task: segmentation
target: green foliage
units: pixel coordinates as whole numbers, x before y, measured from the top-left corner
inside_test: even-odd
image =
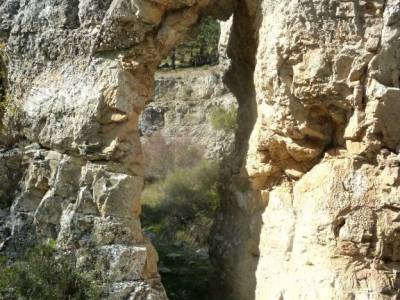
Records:
[[[5,43],[0,41],[0,80],[2,80],[6,78],[7,74],[5,66],[9,58],[7,52],[7,47]]]
[[[4,42],[0,41],[0,56],[1,60],[5,63],[9,58],[9,57],[7,53],[7,46]]]
[[[5,193],[2,191],[0,191],[0,209],[10,209],[11,206],[13,201],[12,197],[10,197]]]
[[[192,249],[181,245],[165,244],[158,244],[157,248],[160,260],[162,263],[161,270],[166,267],[171,271],[162,274],[162,280],[168,294],[169,300],[216,300],[227,299],[216,290],[212,276],[216,272],[207,256],[201,255],[206,249],[202,249],[198,251]],[[177,254],[174,256],[170,256],[171,253]]]
[[[218,185],[219,163],[204,159],[204,153],[188,139],[179,138],[168,144],[161,135],[155,134],[144,145],[144,152],[147,163],[147,175],[152,174],[150,182],[146,186],[142,195],[142,223],[146,232],[150,234],[159,254],[161,271],[164,267],[168,272],[161,275],[170,300],[181,300],[222,299],[211,286],[211,275],[215,272],[207,256],[207,240],[220,199]],[[200,247],[202,255],[198,253]]]
[[[4,95],[0,101],[0,114],[3,113],[7,112],[6,111],[14,115],[18,113],[20,110],[18,106],[17,106],[9,95],[5,94]],[[0,91],[0,98],[1,96],[2,95]],[[5,91],[4,93],[6,93]]]
[[[197,33],[193,39],[182,44],[173,50],[172,54],[166,59],[162,65],[174,68],[177,67],[189,67],[206,65],[210,65],[218,63],[218,47],[220,32],[220,25],[215,19],[208,17],[202,20],[196,32]]]
[[[156,233],[163,239],[168,240],[177,240],[184,241],[194,246],[205,246],[209,230],[216,210],[218,206],[220,198],[217,188],[218,164],[212,161],[202,160],[193,167],[177,169],[167,174],[164,180],[150,185],[146,188],[142,196],[143,210],[143,221],[144,225],[147,229]]]
[[[237,128],[237,109],[233,107],[228,110],[223,109],[225,108],[219,107],[215,107],[211,112],[211,123],[214,129],[217,130],[223,130],[226,132],[231,132],[236,130]]]
[[[3,105],[6,95],[6,77],[7,77],[5,64],[6,56],[6,45],[2,42],[0,42],[0,112],[4,110]]]
[[[100,287],[96,282],[96,273],[85,273],[78,271],[68,259],[63,256],[58,256],[55,247],[55,242],[48,243],[50,244],[37,246],[27,252],[19,259],[14,263],[10,265],[7,264],[7,259],[4,258],[0,260],[0,299],[10,299],[14,296],[21,297],[24,299],[39,300],[45,299],[48,300],[58,300],[99,299],[100,295]]]
[[[13,114],[17,113],[17,108],[13,102],[11,98],[7,93],[7,70],[6,63],[9,59],[9,57],[7,53],[7,47],[5,43],[4,42],[0,42],[0,115],[6,112],[7,111],[11,112]]]

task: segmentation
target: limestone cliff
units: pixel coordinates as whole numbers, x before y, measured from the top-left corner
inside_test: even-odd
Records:
[[[398,52],[400,29],[400,2],[385,1],[264,1],[262,8],[263,19],[261,27],[255,75],[257,106],[257,121],[251,136],[246,168],[254,188],[258,191],[266,207],[263,213],[259,246],[260,254],[256,272],[256,299],[397,299],[400,294],[400,284],[398,272],[400,267],[399,246],[399,151],[400,133],[396,124],[400,114],[400,102]]]
[[[30,242],[48,238],[56,239],[60,250],[75,257],[77,266],[84,268],[99,266],[106,280],[105,292],[109,299],[166,299],[156,268],[157,254],[142,233],[140,223],[140,194],[143,184],[143,164],[138,129],[138,118],[153,93],[155,71],[160,62],[196,25],[200,17],[208,15],[225,20],[233,13],[227,47],[228,67],[225,77],[226,84],[238,100],[239,120],[234,152],[224,163],[222,192],[225,198],[215,224],[211,241],[213,259],[227,288],[226,299],[396,299],[400,296],[399,175],[400,130],[397,124],[400,114],[399,64],[400,4],[397,0],[340,1],[336,0],[253,0],[241,1],[181,0],[71,0],[45,1],[2,0],[0,4],[0,38],[7,43],[7,85],[9,93],[2,118],[0,163],[2,215],[0,237],[1,249],[11,254]]]
[[[60,250],[75,257],[77,267],[87,270],[99,268],[104,279],[106,299],[166,299],[156,267],[157,254],[141,230],[139,197],[143,184],[143,162],[138,131],[138,117],[152,94],[155,70],[162,60],[196,25],[201,15],[206,13],[221,17],[229,16],[230,10],[228,3],[208,1],[63,1],[22,1],[8,0],[0,2],[1,36],[7,45],[7,84],[9,88],[7,99],[2,99],[6,108],[2,116],[2,142],[5,148],[1,155],[1,169],[6,171],[1,188],[2,203],[12,203],[7,223],[12,226],[2,234],[1,248],[11,255],[38,240],[50,238],[55,239]]]
[[[242,299],[388,299],[399,298],[400,288],[398,273],[400,265],[399,254],[399,158],[398,154],[400,138],[396,123],[400,110],[399,103],[398,39],[400,32],[400,3],[396,1],[261,1],[259,8],[253,9],[254,2],[249,2],[235,13],[228,50],[233,64],[227,75],[228,85],[239,99],[240,125],[243,131],[248,123],[256,119],[246,154],[236,153],[236,159],[243,155],[243,161],[237,163],[238,168],[227,171],[226,200],[214,230],[214,256],[237,295]],[[243,34],[245,30],[258,32],[254,63],[240,46],[249,42],[249,35]],[[244,65],[254,67],[254,85],[241,81],[241,89],[237,90],[239,69],[246,75]],[[257,105],[257,113],[243,116],[251,105]],[[239,139],[249,137],[239,130]],[[245,185],[246,177],[251,181],[251,187]]]

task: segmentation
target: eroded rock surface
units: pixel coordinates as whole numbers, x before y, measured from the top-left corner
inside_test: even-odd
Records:
[[[400,6],[399,1],[283,1],[278,2],[263,1],[263,15],[255,76],[258,112],[256,125],[251,137],[246,168],[255,188],[267,206],[263,213],[259,247],[260,253],[256,274],[257,282],[256,299],[396,299],[400,294],[398,243],[398,221],[400,204],[399,191],[399,137],[397,129],[399,95],[397,54],[400,29],[398,18]]]
[[[153,94],[154,73],[161,60],[195,28],[203,14],[224,18],[230,15],[231,9],[230,1],[134,1],[126,0],[44,1],[40,0],[30,1],[7,0],[0,3],[0,36],[7,45],[8,77],[9,92],[1,122],[1,142],[5,149],[0,155],[0,168],[5,170],[2,180],[0,197],[12,206],[2,210],[1,249],[11,255],[41,240],[55,239],[60,250],[74,257],[77,266],[86,271],[99,268],[104,284],[104,297],[108,299],[167,299],[157,271],[157,253],[142,232],[140,222],[140,195],[143,185],[143,158],[138,131],[138,118],[146,103]],[[14,160],[21,166],[13,167]]]
[[[143,183],[143,162],[138,131],[138,117],[153,93],[154,73],[162,58],[185,37],[201,16],[206,14],[225,19],[233,12],[224,65],[228,65],[225,81],[239,103],[239,122],[233,155],[225,161],[222,190],[225,198],[215,224],[212,240],[212,257],[220,270],[221,278],[231,289],[226,299],[397,299],[400,295],[399,214],[400,210],[399,169],[400,131],[397,125],[400,114],[399,63],[400,3],[394,0],[336,1],[331,0],[279,1],[147,1],[143,0],[73,1],[30,1],[6,0],[0,4],[0,37],[7,42],[9,55],[8,76],[12,105],[2,118],[2,143],[7,148],[0,153],[0,169],[3,173],[0,197],[13,206],[1,211],[0,240],[3,251],[16,252],[23,244],[53,237],[61,250],[74,255],[77,265],[88,268],[99,265],[106,280],[105,292],[109,299],[166,299],[156,268],[157,254],[142,233],[140,226],[140,193]]]

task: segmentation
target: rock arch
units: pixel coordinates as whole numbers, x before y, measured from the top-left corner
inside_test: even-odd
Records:
[[[156,253],[141,231],[139,219],[140,209],[140,193],[143,183],[142,156],[137,131],[138,116],[152,93],[154,72],[161,59],[181,40],[204,14],[224,19],[233,13],[234,17],[227,52],[232,61],[225,80],[239,100],[239,125],[236,152],[226,165],[224,192],[226,197],[216,223],[212,240],[214,258],[221,269],[221,278],[230,284],[233,299],[359,299],[369,296],[375,299],[391,299],[399,295],[398,213],[399,209],[399,153],[400,135],[397,126],[393,125],[399,116],[399,94],[398,37],[400,30],[398,1],[275,1],[141,0],[29,1],[7,0],[1,4],[0,37],[7,41],[10,52],[9,74],[10,94],[19,109],[3,115],[3,139],[14,149],[1,152],[0,166],[6,174],[15,172],[8,162],[13,161],[25,171],[18,190],[0,195],[14,199],[11,209],[12,236],[2,242],[1,248],[11,252],[39,238],[55,238],[60,248],[76,257],[78,265],[90,267],[98,263],[109,283],[108,296],[117,299],[165,299],[156,268]]]
[[[138,132],[138,117],[152,95],[154,74],[162,59],[189,34],[203,16],[212,16],[222,19],[228,18],[236,6],[230,1],[141,1],[117,0],[112,1],[61,1],[49,3],[45,1],[33,1],[25,4],[8,1],[1,6],[1,12],[6,17],[2,34],[7,42],[11,59],[9,66],[10,93],[19,109],[15,112],[7,111],[2,121],[9,127],[2,132],[11,143],[6,146],[18,147],[16,141],[27,140],[29,146],[18,151],[15,159],[25,166],[24,176],[21,180],[21,190],[13,195],[7,194],[2,197],[15,197],[11,210],[12,234],[2,245],[3,250],[13,253],[41,239],[55,239],[59,248],[75,256],[78,266],[88,268],[99,267],[108,284],[107,296],[118,300],[127,297],[134,299],[166,299],[157,270],[157,253],[140,229],[140,195],[143,185],[143,161]],[[6,172],[13,172],[4,161]]]

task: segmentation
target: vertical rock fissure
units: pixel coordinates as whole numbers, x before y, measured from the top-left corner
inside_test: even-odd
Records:
[[[227,55],[230,61],[229,67],[226,72],[224,80],[227,86],[238,100],[238,128],[236,132],[234,151],[222,162],[221,183],[222,202],[220,210],[216,217],[213,230],[210,238],[211,250],[211,257],[218,268],[220,278],[227,297],[234,299],[254,299],[256,280],[254,276],[258,258],[258,239],[260,227],[260,216],[262,209],[262,203],[258,194],[252,189],[245,167],[250,135],[252,131],[257,117],[256,98],[254,82],[254,74],[256,62],[256,55],[258,44],[258,32],[261,21],[260,1],[238,1],[233,17],[227,49]]]

